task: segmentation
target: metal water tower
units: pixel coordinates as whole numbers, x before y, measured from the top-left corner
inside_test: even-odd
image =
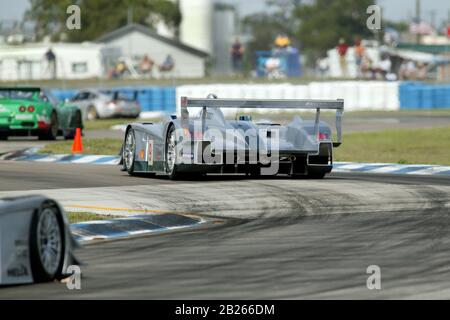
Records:
[[[213,41],[213,24],[214,0],[179,0],[179,5],[182,16],[182,20],[179,33],[182,42],[211,54],[213,53],[214,46]]]

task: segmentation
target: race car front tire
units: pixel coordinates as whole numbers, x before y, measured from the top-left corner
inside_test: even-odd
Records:
[[[136,143],[135,134],[133,129],[129,129],[126,135],[125,141],[124,145],[122,149],[123,165],[124,169],[128,172],[129,175],[134,175],[135,161],[135,157]]]
[[[172,124],[167,131],[165,150],[165,162],[166,172],[171,180],[177,180],[183,176],[178,171],[177,161],[176,148],[176,137],[175,128]]]
[[[54,203],[44,203],[38,211],[33,214],[31,223],[29,244],[30,248],[30,261],[33,278],[35,282],[47,282],[57,279],[61,276],[63,267],[65,252],[65,248],[64,237],[65,233],[64,226],[59,210]]]
[[[6,132],[0,132],[0,140],[4,141],[8,140],[8,133]]]

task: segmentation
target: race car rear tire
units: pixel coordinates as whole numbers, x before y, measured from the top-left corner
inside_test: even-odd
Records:
[[[1,141],[5,141],[8,140],[8,134],[6,133],[0,133],[0,139]]]
[[[124,145],[122,149],[123,164],[125,171],[127,171],[129,175],[134,175],[135,163],[136,142],[134,130],[133,129],[129,129],[126,135],[125,141]]]
[[[57,116],[55,112],[54,111],[51,115],[50,120],[50,128],[47,130],[39,134],[39,140],[56,140],[58,133],[58,121]]]
[[[53,203],[44,203],[38,211],[33,214],[31,223],[29,244],[30,248],[30,261],[33,278],[35,282],[47,282],[57,279],[61,276],[63,267],[65,252],[65,242],[64,244],[65,234],[64,225],[58,207]]]

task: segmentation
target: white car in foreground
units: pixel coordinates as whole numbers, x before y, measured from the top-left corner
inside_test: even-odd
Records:
[[[78,263],[73,254],[73,250],[77,245],[70,232],[68,221],[61,206],[55,201],[42,196],[25,196],[27,197],[4,198],[0,200],[0,285],[8,285],[50,281],[64,278],[67,274],[67,267]]]

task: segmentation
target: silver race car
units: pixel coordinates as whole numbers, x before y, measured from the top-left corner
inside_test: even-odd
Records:
[[[69,101],[70,103],[78,106],[82,110],[83,118],[87,120],[92,120],[117,117],[123,117],[138,118],[141,112],[141,108],[137,100],[137,91],[134,91],[133,96],[126,95],[116,90],[97,90],[93,89],[91,90],[82,90]]]
[[[174,116],[161,123],[132,123],[127,126],[122,149],[122,169],[131,175],[145,173],[152,174],[163,173],[174,179],[210,173],[244,173],[251,176],[285,174],[295,177],[305,176],[312,178],[322,178],[332,170],[332,155],[333,147],[340,146],[342,139],[341,121],[344,108],[344,100],[248,100],[218,99],[213,94],[206,99],[181,98],[181,119]],[[222,108],[249,109],[255,108],[272,109],[312,109],[316,111],[315,120],[303,120],[296,116],[290,123],[283,125],[269,121],[252,123],[250,116],[242,116],[235,120],[226,120],[221,110]],[[320,121],[320,112],[323,109],[336,111],[336,132],[337,141],[333,143],[333,131],[327,123]],[[190,116],[191,109],[198,109],[197,116]]]
[[[72,252],[77,245],[71,235],[67,219],[61,206],[53,200],[40,196],[28,196],[26,197],[6,198],[0,199],[0,285],[22,284],[26,283],[50,281],[65,277],[68,266],[78,263]]]

